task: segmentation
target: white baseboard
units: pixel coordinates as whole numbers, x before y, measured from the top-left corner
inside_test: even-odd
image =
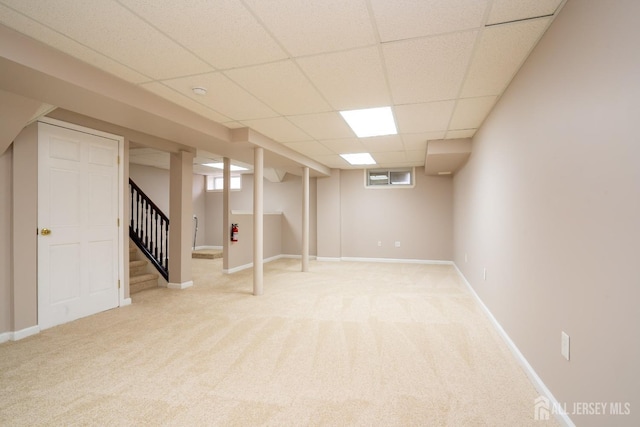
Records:
[[[231,268],[232,269],[223,269],[223,273],[226,274],[232,274],[243,270],[248,269],[253,267],[253,262],[246,264]],[[263,263],[266,263],[274,261],[286,257],[286,256],[281,254],[271,257],[263,259]]]
[[[120,304],[120,307],[122,307],[126,306],[131,305],[132,301],[131,298],[126,298],[122,300]]]
[[[455,263],[452,263],[462,280],[491,322],[498,333],[507,345],[539,393],[549,399],[550,407],[558,408],[562,407],[520,351],[482,300],[475,291],[471,285]],[[560,413],[563,411],[558,411],[555,415],[558,421],[568,427],[575,427],[575,425],[566,413]],[[532,402],[531,410],[534,410],[534,402]]]
[[[17,331],[8,333],[10,334],[9,340],[13,341],[17,341],[39,333],[40,329],[39,325],[34,326],[30,327]]]
[[[176,283],[168,283],[167,286],[170,289],[185,289],[193,286],[193,281],[186,281],[188,282]]]
[[[292,259],[302,259],[302,256],[297,254],[283,254],[279,256],[281,257],[279,258]],[[314,255],[309,255],[309,260],[315,260],[318,258]]]
[[[342,257],[338,260],[344,261],[357,262],[369,262],[386,263],[415,264],[438,265],[453,265],[453,261],[437,260],[406,259],[379,258],[352,257]]]
[[[322,262],[326,261],[331,262],[340,262],[342,258],[338,257],[317,257],[317,261],[322,261]]]
[[[0,344],[5,342],[12,341],[17,341],[39,333],[41,329],[37,325],[32,327],[26,328],[19,331],[0,333]]]

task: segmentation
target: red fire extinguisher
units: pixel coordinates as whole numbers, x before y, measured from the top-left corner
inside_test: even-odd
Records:
[[[239,234],[238,224],[235,224],[235,223],[231,225],[231,241],[233,242],[237,242],[238,240],[238,232]]]

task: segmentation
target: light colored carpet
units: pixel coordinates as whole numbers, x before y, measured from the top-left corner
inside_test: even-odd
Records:
[[[194,287],[185,290],[153,289],[133,295],[133,304],[53,328],[24,340],[0,345],[0,425],[262,425],[285,426],[325,425],[400,426],[491,426],[558,425],[552,420],[546,423],[533,420],[535,389],[460,280],[452,266],[400,265],[364,263],[311,262],[310,273],[299,273],[299,260],[279,260],[265,265],[265,295],[258,297],[251,296],[252,278],[250,269],[230,276],[221,275],[221,260],[193,259]]]

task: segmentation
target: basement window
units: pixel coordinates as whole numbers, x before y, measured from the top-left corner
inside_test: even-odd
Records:
[[[365,170],[365,188],[410,188],[414,187],[414,168],[396,168],[392,169],[369,169]]]
[[[224,188],[224,180],[222,176],[207,176],[206,189],[208,191],[222,191]],[[233,192],[233,190],[241,190],[241,175],[231,176],[230,188]]]

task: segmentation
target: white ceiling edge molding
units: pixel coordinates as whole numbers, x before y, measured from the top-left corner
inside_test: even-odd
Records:
[[[472,142],[471,138],[464,138],[462,139],[434,140],[428,141],[426,154],[424,171],[426,175],[451,175],[458,171],[466,162],[471,154],[472,146]]]
[[[264,172],[264,178],[271,182],[277,183],[282,182],[287,172],[285,171],[273,168],[265,168],[263,172]]]

